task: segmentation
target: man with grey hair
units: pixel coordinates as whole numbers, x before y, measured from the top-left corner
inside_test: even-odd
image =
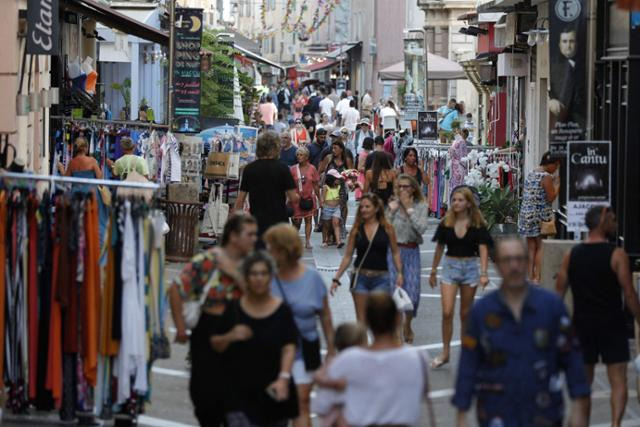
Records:
[[[280,145],[281,149],[279,158],[281,163],[285,164],[286,166],[290,167],[297,164],[297,160],[296,155],[297,151],[297,147],[292,144],[291,136],[289,132],[286,131],[280,134]]]
[[[287,199],[293,204],[298,202],[299,197],[295,190],[296,186],[289,168],[278,160],[280,149],[280,139],[278,135],[270,130],[261,134],[258,138],[256,148],[257,160],[247,165],[244,169],[239,193],[235,205],[235,210],[242,210],[248,195],[251,214],[257,219],[259,240],[257,246],[259,248],[265,248],[261,238],[264,232],[272,225],[282,222],[288,222],[288,214],[286,205]]]
[[[585,221],[589,232],[586,241],[574,247],[564,258],[561,269],[557,277],[556,289],[563,297],[570,285],[573,298],[573,322],[580,341],[586,370],[589,381],[593,382],[595,365],[601,360],[606,366],[611,388],[610,402],[612,413],[612,426],[620,426],[624,415],[627,398],[627,365],[630,358],[627,325],[622,296],[626,305],[634,316],[640,322],[640,302],[633,285],[628,256],[625,251],[609,242],[616,238],[617,222],[614,212],[607,206],[594,206],[586,213]]]
[[[480,426],[534,425],[562,426],[564,417],[562,372],[566,378],[572,403],[569,426],[586,426],[587,403],[590,392],[576,340],[571,334],[571,322],[563,302],[556,294],[526,282],[527,248],[525,242],[515,236],[497,240],[495,247],[495,262],[502,279],[500,288],[484,297],[472,307],[462,340],[462,348],[454,396],[451,403],[458,409],[457,427],[467,426],[467,415],[475,395],[477,419]]]

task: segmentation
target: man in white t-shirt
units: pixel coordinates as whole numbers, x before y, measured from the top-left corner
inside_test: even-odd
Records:
[[[343,111],[349,107],[349,100],[347,96],[346,92],[342,92],[341,96],[341,100],[338,103],[335,108],[337,115],[341,116],[343,113]],[[337,123],[340,124],[342,123]]]
[[[343,122],[343,126],[347,128],[351,132],[355,132],[357,124],[360,119],[360,115],[359,111],[355,107],[355,100],[351,100],[349,103],[349,107],[343,110],[342,114]]]
[[[335,106],[333,102],[326,94],[327,93],[323,93],[323,99],[319,102],[320,112],[321,114],[325,114],[328,116],[329,120],[333,120],[334,114]]]
[[[319,381],[320,386],[330,386],[343,379],[346,384],[342,397],[337,401],[343,403],[343,415],[348,425],[354,427],[361,427],[373,425],[390,425],[417,426],[421,425],[421,407],[428,390],[426,353],[399,343],[396,333],[401,317],[390,295],[385,293],[370,293],[366,303],[366,317],[367,325],[373,334],[375,342],[368,348],[349,348],[338,355],[330,364],[327,381]],[[336,288],[338,281],[334,279],[332,287],[332,295]],[[429,419],[433,420],[433,414],[429,405]]]

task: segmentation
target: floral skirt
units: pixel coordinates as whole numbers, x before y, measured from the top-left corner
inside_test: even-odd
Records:
[[[418,308],[420,302],[421,284],[420,246],[413,248],[400,247],[400,257],[402,262],[403,268],[404,283],[403,288],[409,296],[413,304],[413,316],[416,317]],[[392,290],[394,289],[397,276],[397,273],[390,249],[389,248],[387,257],[388,267],[390,274],[390,285]]]

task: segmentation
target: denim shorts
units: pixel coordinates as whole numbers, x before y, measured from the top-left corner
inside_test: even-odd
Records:
[[[334,207],[324,206],[322,208],[322,212],[321,219],[324,220],[329,220],[333,218],[341,218],[341,212],[340,207],[339,205]]]
[[[476,286],[480,279],[478,262],[478,258],[454,258],[446,256],[443,263],[443,270],[442,279],[443,283],[448,284],[465,285]]]
[[[352,292],[357,293],[385,292],[389,293],[391,288],[390,285],[390,277],[388,273],[380,276],[373,277],[369,277],[362,275],[363,274],[358,275],[357,281],[355,286],[352,290]]]

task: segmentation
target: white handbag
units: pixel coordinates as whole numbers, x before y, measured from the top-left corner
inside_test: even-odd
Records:
[[[183,302],[182,313],[186,328],[191,330],[195,328],[199,320],[201,313],[203,305],[207,297],[207,295],[212,285],[211,279],[203,289],[202,294],[199,299],[200,300],[195,301]]]
[[[396,287],[392,297],[399,312],[407,312],[413,310],[413,304],[408,294],[404,289],[400,287]]]

